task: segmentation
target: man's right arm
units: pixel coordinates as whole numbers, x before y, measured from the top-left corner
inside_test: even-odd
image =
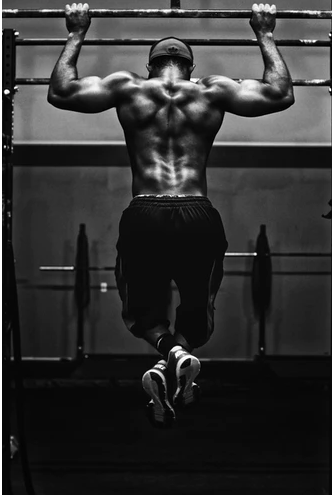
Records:
[[[138,76],[126,71],[116,72],[104,78],[94,76],[79,78],[77,70],[77,62],[84,39],[90,25],[89,10],[89,4],[74,4],[66,6],[66,23],[69,34],[66,44],[57,62],[51,75],[48,96],[49,103],[58,108],[68,110],[87,113],[97,113],[116,106],[127,91],[137,83]]]
[[[273,32],[275,25],[276,9],[275,5],[254,4],[252,8],[253,13],[250,23],[256,35],[259,46],[262,54],[264,65],[264,72],[262,81],[247,79],[237,82],[231,79],[220,76],[211,76],[200,81],[211,89],[222,109],[229,112],[242,116],[252,117],[264,115],[284,110],[289,107],[294,103],[294,99],[292,81],[289,71],[273,39]]]
[[[80,78],[68,78],[58,74],[57,68],[55,69],[51,78],[48,95],[48,102],[57,108],[72,111],[84,113],[98,113],[117,106],[121,102],[123,95],[130,92],[130,88],[136,84],[134,75],[128,72],[116,72],[104,78],[96,76],[92,76]]]

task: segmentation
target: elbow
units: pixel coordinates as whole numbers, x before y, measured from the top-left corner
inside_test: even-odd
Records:
[[[69,100],[68,95],[64,95],[60,94],[54,90],[50,84],[48,92],[47,97],[47,99],[48,103],[57,108],[62,109],[69,109]]]
[[[288,105],[288,107],[292,106],[295,102],[294,92],[293,90],[293,86],[291,85],[288,90],[287,93],[286,98]]]
[[[285,110],[292,106],[295,102],[293,87],[291,83],[286,85],[277,87],[273,87],[273,89],[270,93],[270,98],[274,101],[277,111]]]
[[[292,82],[290,80],[289,82],[284,89],[284,99],[286,107],[287,108],[291,107],[295,102],[295,100]]]
[[[47,96],[47,102],[56,107],[58,106],[58,102],[59,98],[58,96],[51,85],[50,84]]]
[[[294,94],[292,88],[285,93],[279,93],[277,99],[279,110],[280,111],[285,110],[292,106],[295,102]]]
[[[52,105],[54,105],[55,96],[53,91],[50,86],[48,91],[47,98],[47,102],[51,104]]]
[[[294,94],[292,89],[291,92],[290,90],[284,99],[284,101],[285,109],[286,109],[290,107],[295,103],[295,99]]]

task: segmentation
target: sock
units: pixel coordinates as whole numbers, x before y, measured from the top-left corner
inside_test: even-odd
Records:
[[[195,348],[191,347],[183,336],[183,335],[175,331],[174,336],[177,342],[177,346],[178,345],[185,349],[187,352],[192,353],[192,352],[194,349]]]
[[[158,352],[160,352],[166,360],[167,360],[169,352],[173,347],[178,346],[180,347],[176,340],[172,334],[166,333],[159,338],[156,344],[156,349],[157,347]]]

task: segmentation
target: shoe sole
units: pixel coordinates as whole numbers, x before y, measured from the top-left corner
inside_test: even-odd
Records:
[[[194,356],[184,356],[177,362],[175,371],[176,377],[176,390],[173,396],[173,404],[177,406],[187,406],[197,401],[199,394],[199,386],[194,381],[200,371],[200,361]]]
[[[165,376],[158,370],[149,370],[142,376],[142,385],[145,392],[152,398],[147,406],[147,414],[150,421],[154,426],[161,428],[167,428],[171,427],[175,420],[175,412],[168,400],[167,391],[167,384]]]

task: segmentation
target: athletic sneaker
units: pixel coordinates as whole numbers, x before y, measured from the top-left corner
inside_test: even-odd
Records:
[[[199,398],[200,388],[194,381],[200,371],[200,362],[197,357],[192,355],[180,346],[173,347],[169,353],[167,363],[167,369],[171,374],[175,375],[175,381],[174,392],[172,401],[174,406],[188,406],[198,401]]]
[[[167,375],[166,360],[160,360],[153,368],[149,370],[143,375],[142,380],[143,390],[149,395],[151,399],[147,406],[147,415],[151,423],[155,426],[161,428],[167,428],[171,427],[175,420],[175,412],[169,401],[167,391]]]

